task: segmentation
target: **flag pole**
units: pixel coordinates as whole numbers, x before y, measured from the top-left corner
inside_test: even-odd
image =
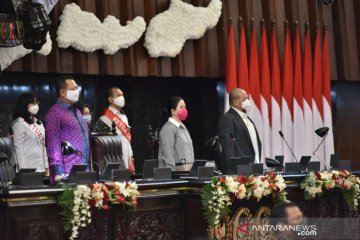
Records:
[[[255,21],[254,17],[252,17],[250,23],[250,29],[252,33],[255,23]]]
[[[241,33],[241,30],[243,26],[243,18],[240,16],[239,15],[238,22],[238,28]]]

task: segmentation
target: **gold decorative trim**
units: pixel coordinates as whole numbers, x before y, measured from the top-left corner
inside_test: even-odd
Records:
[[[0,199],[1,202],[13,203],[14,202],[31,201],[41,201],[50,200],[54,200],[54,198],[53,197],[45,196],[38,196],[36,197],[28,197],[12,198],[4,198]]]

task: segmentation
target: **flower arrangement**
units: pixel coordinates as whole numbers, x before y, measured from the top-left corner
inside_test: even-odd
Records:
[[[305,178],[301,184],[301,188],[304,189],[305,195],[305,199],[312,199],[316,197],[321,195],[325,191],[329,191],[333,189],[339,189],[343,192],[344,197],[348,204],[350,206],[354,209],[358,208],[360,197],[360,179],[356,176],[345,170],[337,171],[326,172],[328,171],[320,172],[312,172]]]
[[[101,183],[85,185],[79,185],[74,188],[66,186],[63,193],[59,198],[59,204],[62,208],[62,213],[65,232],[71,230],[71,235],[70,239],[76,239],[78,235],[78,231],[80,227],[85,227],[91,223],[91,209],[97,208],[106,210],[110,208],[111,205],[121,205],[125,207],[135,207],[137,204],[137,198],[140,194],[136,182],[113,182],[103,184]]]
[[[241,200],[254,198],[258,201],[263,197],[272,195],[277,200],[282,201],[286,201],[286,193],[285,191],[286,185],[282,176],[273,172],[266,175],[256,176],[252,175],[248,177],[241,176],[231,177],[232,176],[220,177],[216,176],[211,179],[211,183],[203,187],[202,201],[203,207],[205,211],[204,215],[210,227],[216,229],[222,229],[222,225],[226,217],[230,212],[230,207],[235,199]]]

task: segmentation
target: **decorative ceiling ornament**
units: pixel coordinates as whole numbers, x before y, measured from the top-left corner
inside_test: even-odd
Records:
[[[23,57],[27,54],[31,53],[34,50],[24,48],[22,44],[18,46],[6,48],[0,48],[0,69],[1,71],[8,67],[9,66],[16,60]],[[36,52],[38,53],[45,56],[49,54],[51,51],[52,47],[52,43],[49,32],[47,35],[46,42],[39,51]]]
[[[57,31],[57,40],[59,48],[65,48],[72,47],[80,51],[88,52],[92,52],[100,49],[104,50],[104,54],[114,54],[120,49],[128,48],[139,40],[146,28],[146,24],[143,18],[138,16],[131,21],[128,21],[126,26],[121,26],[119,20],[113,16],[107,16],[102,23],[93,13],[82,11],[79,6],[74,3],[66,5],[60,18],[61,23]]]
[[[207,29],[215,27],[221,15],[222,3],[220,0],[212,0],[207,7],[194,7],[193,5],[177,0],[171,0],[170,6],[168,10],[155,16],[150,22],[146,32],[144,45],[147,49],[151,57],[159,57],[163,56],[170,57],[174,57],[179,54],[187,39],[198,39],[202,37]]]

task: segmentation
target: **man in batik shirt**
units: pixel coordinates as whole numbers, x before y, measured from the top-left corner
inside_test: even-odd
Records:
[[[87,168],[89,171],[89,164],[88,162],[90,150],[88,125],[84,119],[80,111],[74,106],[79,98],[79,92],[77,84],[71,76],[62,76],[57,79],[56,86],[58,97],[57,103],[50,108],[45,118],[46,140],[46,147],[49,159],[50,178],[50,182],[53,183],[66,179],[71,170],[72,166],[76,164],[84,164],[88,166]],[[75,150],[75,153],[68,155],[64,155],[62,152],[62,143],[67,142],[71,144]]]

